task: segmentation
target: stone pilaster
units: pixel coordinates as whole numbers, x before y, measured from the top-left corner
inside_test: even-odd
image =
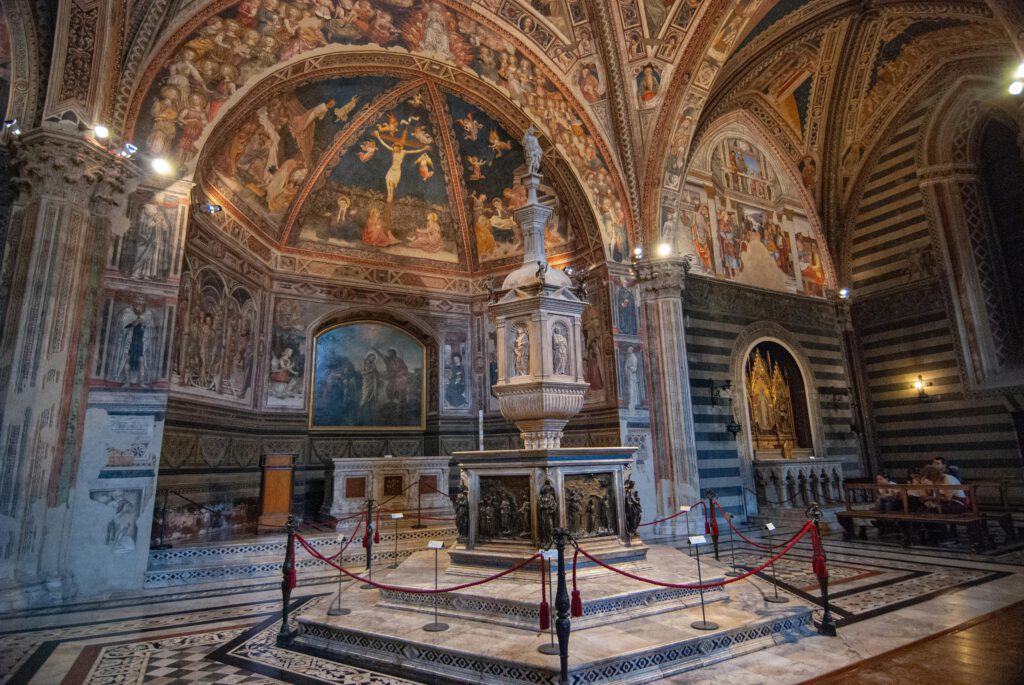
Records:
[[[652,419],[652,434],[654,442],[655,477],[659,518],[677,512],[679,506],[700,500],[699,480],[682,299],[689,264],[683,257],[673,257],[665,259],[641,260],[636,265],[648,329],[651,355],[650,372],[653,382],[649,384],[653,396]]]
[[[847,376],[850,380],[849,397],[854,424],[850,427],[856,429],[862,453],[869,473],[877,473],[880,469],[879,458],[874,433],[874,422],[870,395],[860,342],[852,321],[851,300],[839,297],[837,293],[830,291],[828,295],[833,304],[840,332],[840,342]]]
[[[139,176],[135,166],[63,130],[36,130],[25,135],[16,145],[18,199],[13,206],[2,274],[0,322],[0,412],[0,539],[7,541],[0,550],[0,583],[23,590],[0,599],[0,608],[43,600],[59,600],[75,594],[75,585],[67,554],[71,545],[67,538],[83,412],[82,403],[88,366],[94,307],[101,277],[108,214],[112,208],[123,207]]]

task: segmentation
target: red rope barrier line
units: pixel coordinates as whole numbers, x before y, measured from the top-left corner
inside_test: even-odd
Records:
[[[643,527],[652,525],[674,519],[680,516],[687,514],[688,512],[680,511],[667,517],[639,524],[638,527]],[[691,505],[691,509],[700,506],[704,506],[706,512],[706,504],[703,500],[699,500],[696,504]]]
[[[416,594],[440,594],[468,588],[484,584],[505,576],[524,567],[542,555],[536,554],[497,574],[483,579],[451,587],[434,589],[413,588],[383,584],[351,572],[325,557],[314,548],[300,534],[295,534],[295,538],[310,556],[330,565],[353,579],[370,585],[378,589]]]
[[[362,526],[362,520],[360,520],[356,527],[351,534],[348,539],[343,545],[339,551],[334,555],[328,558],[328,559],[332,561],[340,557],[346,550],[351,543],[356,537]]]
[[[756,542],[746,537],[733,523],[731,517],[725,517],[733,531],[742,539],[749,544],[759,549],[767,551],[773,549],[773,547],[767,544]],[[715,501],[714,505],[725,514],[725,510]],[[773,546],[777,548],[781,547],[784,543]]]
[[[813,527],[813,523],[807,522],[801,530],[792,538],[781,552],[758,567],[739,576],[711,583],[699,584],[684,584],[668,583],[645,578],[628,572],[605,563],[588,553],[585,549],[578,547],[580,553],[595,564],[631,579],[657,586],[676,589],[706,589],[718,587],[744,579],[765,569],[790,551]]]

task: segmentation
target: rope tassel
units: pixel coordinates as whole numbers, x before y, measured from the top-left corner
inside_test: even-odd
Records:
[[[540,566],[541,570],[541,589],[542,597],[539,608],[539,627],[541,631],[549,630],[550,624],[550,607],[547,598],[546,586],[547,566],[547,561],[542,558]]]
[[[826,561],[818,528],[811,526],[811,532],[813,553],[812,558],[812,569],[816,577],[823,579],[827,579],[828,575]]]
[[[577,586],[577,563],[579,552],[577,547],[573,557],[573,565],[572,580],[573,588],[571,596],[571,617],[580,618],[583,614],[583,606],[580,592]]]
[[[380,536],[379,532],[380,526],[380,507],[378,506],[376,517],[376,526],[373,538],[374,544],[380,544]]]

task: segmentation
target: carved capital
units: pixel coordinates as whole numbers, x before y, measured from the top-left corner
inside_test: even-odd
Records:
[[[141,178],[140,170],[132,161],[121,158],[68,132],[39,129],[29,133],[15,143],[14,151],[16,175],[13,180],[19,191],[19,203],[24,204],[46,196],[87,208],[96,216],[105,216],[112,207],[123,206],[128,195],[134,190]]]
[[[644,299],[651,300],[671,297],[680,298],[685,289],[686,277],[690,267],[687,259],[683,257],[672,257],[665,259],[642,259],[635,264],[637,276]]]

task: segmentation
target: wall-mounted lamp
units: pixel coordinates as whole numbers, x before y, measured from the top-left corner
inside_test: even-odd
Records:
[[[850,295],[850,291],[848,288],[844,287],[838,291],[838,295],[840,299],[849,299]]]
[[[713,383],[711,386],[711,404],[714,406],[719,398],[731,399],[731,380],[728,379],[720,383]]]
[[[919,401],[927,401],[929,397],[925,389],[933,385],[932,381],[925,381],[921,375],[918,375],[917,380],[913,384],[914,389],[916,389],[918,393],[918,397]]]
[[[737,422],[733,422],[726,425],[726,430],[735,438],[741,429],[741,425]]]

